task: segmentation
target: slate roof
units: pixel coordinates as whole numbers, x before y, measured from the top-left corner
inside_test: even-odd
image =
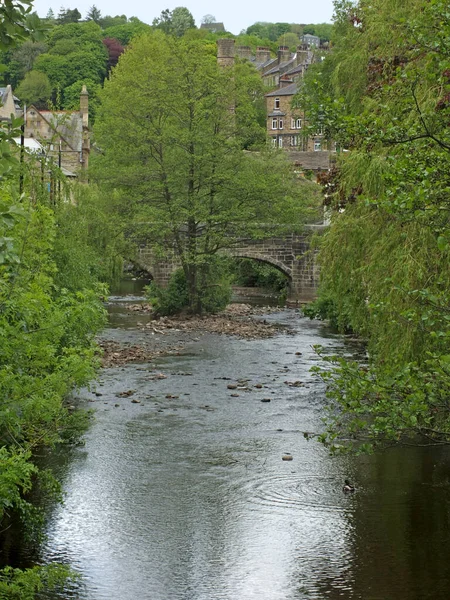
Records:
[[[60,111],[38,110],[40,114],[72,149],[79,152],[82,152],[82,118],[79,111]]]
[[[298,84],[299,83],[295,82],[288,85],[266,94],[265,93],[265,97],[269,97],[288,96],[293,95],[297,92],[298,88]]]

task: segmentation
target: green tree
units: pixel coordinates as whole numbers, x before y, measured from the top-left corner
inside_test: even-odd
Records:
[[[101,12],[96,5],[92,5],[88,11],[86,15],[86,20],[91,20],[98,24],[101,22]]]
[[[28,72],[32,70],[36,59],[40,54],[45,53],[47,49],[47,45],[42,42],[35,42],[28,40],[11,53],[6,66],[6,74],[8,82],[15,88]]]
[[[129,230],[135,232],[137,239],[145,239],[157,253],[173,252],[181,264],[187,283],[190,311],[201,312],[204,306],[205,281],[212,284],[209,278],[217,253],[232,246],[239,237],[266,236],[301,221],[302,205],[298,197],[307,191],[300,185],[294,185],[293,176],[282,156],[262,150],[258,153],[243,153],[242,142],[255,126],[254,79],[259,77],[257,73],[243,75],[237,70],[219,70],[216,58],[203,43],[156,33],[137,39],[130,50],[124,54],[104,89],[101,115],[97,120],[96,135],[103,154],[97,158],[94,172],[103,184],[115,190],[118,206]]]
[[[42,36],[42,27],[38,15],[32,12],[32,0],[8,0],[0,3],[0,50],[10,50],[25,41],[30,39],[36,39]]]
[[[61,8],[57,18],[57,22],[61,25],[69,23],[78,23],[83,15],[79,12],[77,8],[73,9],[67,9]]]
[[[178,37],[180,37],[190,29],[195,27],[195,21],[192,15],[188,9],[184,7],[177,7],[171,11],[167,9],[162,11],[160,17],[154,19],[153,26],[161,30],[167,34],[172,34]]]
[[[116,39],[125,46],[129,44],[133,37],[151,31],[151,27],[138,19],[132,17],[129,22],[110,26],[104,29],[104,38],[109,38]]]
[[[108,53],[102,41],[103,35],[100,27],[92,21],[81,23],[70,23],[55,27],[48,36],[48,52],[40,55],[35,62],[35,69],[46,74],[51,82],[54,97],[58,89],[63,91],[74,83],[81,80],[87,80],[97,83],[101,83],[106,75]]]
[[[450,241],[448,232],[450,152],[448,121],[450,113],[450,73],[449,69],[450,27],[447,17],[448,5],[444,0],[412,0],[393,3],[386,0],[351,2],[343,0],[335,3],[336,12],[334,49],[323,62],[309,72],[299,104],[307,108],[312,126],[322,123],[328,135],[349,151],[341,155],[337,168],[324,178],[326,202],[332,212],[332,226],[324,237],[321,249],[322,279],[318,311],[333,318],[341,329],[351,329],[367,339],[369,354],[368,367],[337,359],[332,370],[324,375],[330,383],[329,394],[338,409],[331,418],[325,441],[346,446],[368,448],[377,443],[397,443],[416,434],[422,443],[450,443],[449,395],[450,383],[449,353],[450,315],[448,300],[450,289],[449,261]]]
[[[278,46],[285,46],[289,47],[291,51],[295,51],[300,41],[298,35],[294,33],[288,32],[284,34],[283,34],[278,38],[277,42]]]
[[[16,93],[23,103],[29,104],[34,104],[39,108],[46,108],[46,102],[50,99],[52,91],[52,87],[49,79],[46,74],[38,71],[31,71],[26,74],[25,78],[21,83],[16,90]]]

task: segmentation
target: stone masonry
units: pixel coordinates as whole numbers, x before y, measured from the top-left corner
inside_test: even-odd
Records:
[[[324,226],[308,226],[309,231],[302,235],[294,234],[289,234],[285,236],[256,241],[243,241],[225,252],[229,255],[241,258],[248,258],[271,264],[285,274],[289,280],[288,302],[293,303],[309,302],[315,298],[319,279],[319,270],[316,259],[316,251],[310,249],[310,238],[313,230],[320,231]],[[156,257],[148,246],[141,246],[137,261],[139,267],[149,272],[158,285],[165,287],[173,271],[179,267],[179,263],[174,256],[163,259]]]

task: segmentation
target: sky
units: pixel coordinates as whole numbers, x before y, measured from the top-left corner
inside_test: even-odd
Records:
[[[257,21],[299,23],[316,23],[331,22],[333,11],[333,0],[297,0],[291,3],[291,8],[287,8],[285,3],[281,4],[279,9],[273,0],[259,0],[254,2],[242,0],[209,1],[205,0],[180,0],[173,2],[158,0],[150,2],[146,0],[129,0],[125,2],[121,0],[70,0],[70,2],[61,2],[61,0],[34,0],[34,7],[40,17],[45,17],[50,7],[57,16],[62,6],[66,9],[78,9],[84,19],[90,7],[94,4],[99,8],[102,14],[114,16],[124,14],[128,17],[135,16],[146,23],[151,24],[154,18],[159,16],[162,10],[167,8],[171,10],[178,6],[184,6],[188,8],[199,26],[204,15],[209,14],[215,16],[218,22],[223,22],[227,31],[237,34]]]

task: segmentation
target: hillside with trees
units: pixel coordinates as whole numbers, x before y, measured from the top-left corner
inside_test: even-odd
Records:
[[[220,37],[234,37],[239,45],[248,45],[254,50],[259,46],[267,46],[275,53],[279,45],[287,45],[294,50],[300,42],[301,34],[308,33],[318,35],[325,44],[330,40],[333,26],[329,24],[301,25],[282,23],[255,23],[239,36],[197,28],[193,16],[186,7],[177,7],[172,10],[165,10],[149,25],[135,17],[103,15],[94,4],[84,17],[77,8],[61,8],[56,16],[51,9],[45,18],[40,18],[34,13],[27,14],[27,19],[36,31],[40,30],[39,40],[24,38],[13,48],[8,47],[0,53],[0,62],[3,66],[0,76],[4,85],[10,84],[21,101],[27,104],[34,104],[39,108],[51,107],[68,110],[76,108],[76,99],[85,84],[89,92],[91,119],[95,118],[98,94],[107,76],[133,38],[154,29],[159,29],[165,33],[179,37],[188,35],[205,43],[214,43]]]

